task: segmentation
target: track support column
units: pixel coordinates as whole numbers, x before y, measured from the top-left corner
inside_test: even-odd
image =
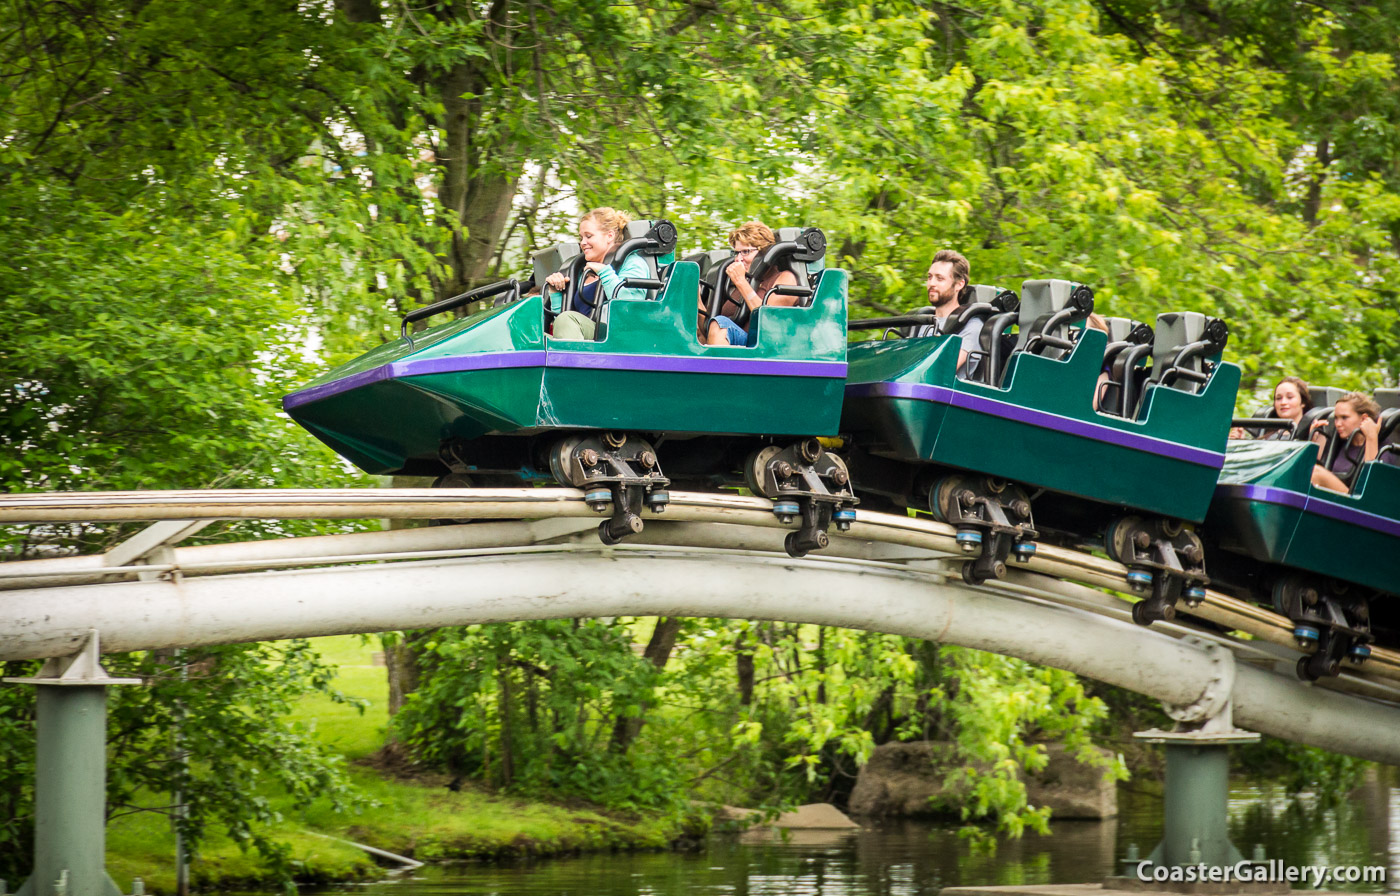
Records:
[[[1162,743],[1166,748],[1163,839],[1146,860],[1153,865],[1172,866],[1227,866],[1244,859],[1228,838],[1228,797],[1229,745],[1256,742],[1261,735],[1233,727],[1230,696],[1235,676],[1234,658],[1228,649],[1216,643],[1194,638],[1185,638],[1199,647],[1216,672],[1199,698],[1189,706],[1163,706],[1177,724],[1171,732],[1155,729],[1134,734],[1149,743]]]
[[[98,633],[92,629],[82,649],[72,656],[48,660],[35,678],[4,678],[5,683],[38,685],[35,802],[35,849],[32,875],[17,892],[17,896],[120,896],[120,891],[105,870],[105,835],[106,687],[115,684],[140,684],[142,680],[109,678],[101,666]]]

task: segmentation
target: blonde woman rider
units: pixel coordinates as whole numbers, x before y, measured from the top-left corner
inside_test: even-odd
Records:
[[[593,318],[594,308],[612,298],[645,299],[645,290],[641,288],[616,289],[622,282],[630,278],[648,278],[650,272],[642,256],[637,253],[630,254],[616,270],[604,259],[623,242],[624,229],[631,219],[627,214],[610,207],[592,209],[580,219],[578,229],[580,249],[585,261],[583,280],[576,290],[569,308],[564,310],[555,318],[551,336],[557,340],[593,340],[596,334],[598,324]],[[568,284],[568,277],[559,271],[546,278],[545,284],[555,295],[562,294]]]

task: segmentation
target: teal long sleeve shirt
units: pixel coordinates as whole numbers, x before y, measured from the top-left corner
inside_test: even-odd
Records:
[[[614,297],[614,292],[622,281],[629,279],[650,277],[650,269],[641,255],[634,252],[627,257],[619,271],[607,264],[598,275],[601,294],[608,301],[614,298],[636,300],[645,299],[647,291],[641,288],[627,288],[619,290]],[[562,293],[551,290],[549,295],[550,307],[558,307],[555,300],[562,300]]]

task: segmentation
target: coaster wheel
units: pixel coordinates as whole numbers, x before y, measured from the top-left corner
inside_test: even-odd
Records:
[[[764,473],[768,463],[783,451],[779,446],[769,445],[751,454],[746,461],[744,468],[745,484],[754,494],[770,498],[775,497],[765,493],[762,487],[764,480]]]

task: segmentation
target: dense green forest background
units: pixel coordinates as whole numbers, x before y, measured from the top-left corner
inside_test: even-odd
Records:
[[[1240,410],[1253,410],[1279,375],[1366,389],[1397,383],[1397,260],[1400,256],[1400,3],[1351,1],[1077,0],[942,3],[696,2],[229,2],[0,0],[0,486],[6,490],[367,485],[279,412],[279,397],[320,369],[395,336],[401,312],[519,269],[530,251],[568,234],[578,209],[605,204],[678,223],[684,250],[716,247],[741,220],[822,226],[834,246],[829,262],[852,270],[852,314],[871,315],[923,305],[922,272],[938,247],[964,250],[979,281],[1009,285],[1044,275],[1088,282],[1102,312],[1148,319],[1161,310],[1201,310],[1231,323],[1229,357],[1245,369]],[[587,620],[407,634],[391,645],[401,702],[396,749],[499,786],[591,795],[615,806],[666,807],[691,794],[775,802],[827,794],[875,742],[898,737],[947,737],[986,768],[965,806],[1013,831],[1040,823],[1009,772],[1049,739],[1087,745],[1106,710],[1074,677],[1009,660],[874,635],[714,620]],[[287,788],[335,792],[335,769],[274,721],[297,692],[330,688],[328,673],[297,645],[250,645],[180,657],[136,656],[113,662],[150,676],[153,687],[121,689],[114,709],[124,747],[113,772],[113,811],[175,784],[169,757],[173,705],[203,705],[210,736],[193,744],[191,834],[217,822],[257,839],[258,801],[239,791],[240,768],[270,766]],[[126,533],[109,527],[39,528],[5,535],[7,557],[100,550]],[[28,832],[28,761],[0,767],[0,854],[19,857]],[[0,734],[7,756],[32,756],[30,693],[0,689]],[[205,530],[207,539],[327,531],[289,522]],[[191,680],[172,673],[177,660],[205,671]]]

